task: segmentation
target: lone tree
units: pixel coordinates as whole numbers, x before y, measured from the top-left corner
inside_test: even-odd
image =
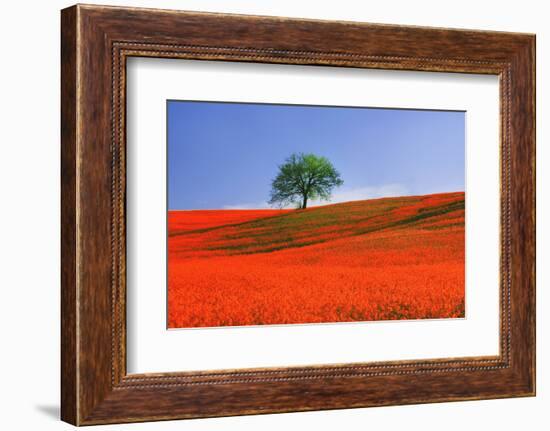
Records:
[[[275,204],[281,207],[290,204],[298,204],[300,209],[305,209],[309,200],[316,199],[329,200],[334,187],[341,186],[343,183],[339,173],[327,158],[309,154],[300,153],[298,154],[292,154],[283,164],[279,166],[279,173],[272,182],[272,187],[269,204],[273,205]]]

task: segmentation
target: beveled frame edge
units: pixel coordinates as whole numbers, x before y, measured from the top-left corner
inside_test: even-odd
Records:
[[[500,355],[494,357],[464,358],[446,358],[429,360],[393,361],[366,363],[343,364],[239,370],[226,370],[174,373],[164,375],[136,374],[126,376],[124,351],[122,339],[124,333],[125,313],[123,307],[125,271],[124,261],[125,239],[123,230],[125,191],[125,138],[126,60],[130,57],[142,57],[242,61],[264,61],[272,63],[288,63],[289,59],[297,64],[320,64],[319,61],[329,61],[331,65],[354,67],[387,68],[388,61],[400,61],[399,66],[404,69],[412,67],[411,59],[381,56],[347,56],[343,54],[300,52],[276,52],[285,55],[283,59],[268,52],[246,48],[231,49],[213,46],[206,47],[123,42],[113,41],[113,83],[115,88],[112,109],[114,113],[113,132],[113,179],[113,220],[121,220],[115,227],[115,244],[113,248],[118,251],[113,257],[113,267],[118,269],[118,280],[112,288],[119,300],[113,304],[112,315],[115,331],[113,382],[119,381],[122,386],[142,387],[181,386],[207,381],[212,385],[247,380],[254,378],[255,382],[289,380],[308,378],[332,377],[360,376],[373,376],[424,373],[426,368],[441,370],[488,370],[509,367],[510,333],[509,319],[510,297],[510,287],[507,278],[510,252],[509,245],[509,184],[510,162],[508,132],[509,116],[509,64],[489,61],[479,62],[460,61],[451,66],[454,72],[471,71],[472,65],[485,73],[499,74],[501,78],[504,111],[503,115],[502,172],[503,199],[501,203],[502,223],[502,262],[503,274],[501,282],[501,322]],[[436,61],[444,65],[446,60],[423,58],[425,70],[432,70],[430,63]]]
[[[534,81],[535,39],[532,35],[275,18],[79,5],[62,11],[62,387],[61,418],[75,425],[370,406],[535,395],[535,296]],[[501,356],[485,358],[467,358],[264,369],[125,375],[125,63],[128,56],[139,56],[337,66],[500,74],[502,171]]]

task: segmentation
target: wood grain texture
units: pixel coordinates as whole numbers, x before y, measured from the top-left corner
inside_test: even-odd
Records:
[[[76,65],[77,61],[76,40],[77,29],[76,22],[76,9],[72,8],[62,14],[61,31],[61,208],[61,253],[62,257],[61,276],[61,311],[62,315],[61,338],[61,416],[63,420],[72,423],[77,422],[78,399],[77,390],[77,301],[76,291],[77,287],[76,278],[76,214],[77,210],[76,201],[76,102],[77,98],[76,89]]]
[[[181,418],[328,409],[533,395],[535,390],[535,280],[534,84],[535,40],[534,35],[230,15],[78,5],[62,11],[62,419],[77,425]],[[137,56],[351,67],[495,74],[501,77],[501,107],[501,349],[499,357],[470,358],[260,369],[126,375],[125,339],[125,192],[125,138],[126,58]]]

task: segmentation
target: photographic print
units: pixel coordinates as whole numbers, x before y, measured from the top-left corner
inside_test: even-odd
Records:
[[[352,322],[415,319],[465,318],[465,111],[453,111],[171,100],[167,101],[167,168],[168,328],[184,328]]]

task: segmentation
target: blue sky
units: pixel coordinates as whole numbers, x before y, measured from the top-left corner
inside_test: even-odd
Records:
[[[331,203],[388,196],[415,195],[440,192],[463,191],[465,187],[465,112],[260,104],[175,101],[167,101],[168,165],[168,206],[170,210],[254,208],[268,208],[270,185],[280,166],[291,153],[305,152],[327,157],[341,174],[345,184],[334,191]],[[322,202],[312,202],[311,207]]]

